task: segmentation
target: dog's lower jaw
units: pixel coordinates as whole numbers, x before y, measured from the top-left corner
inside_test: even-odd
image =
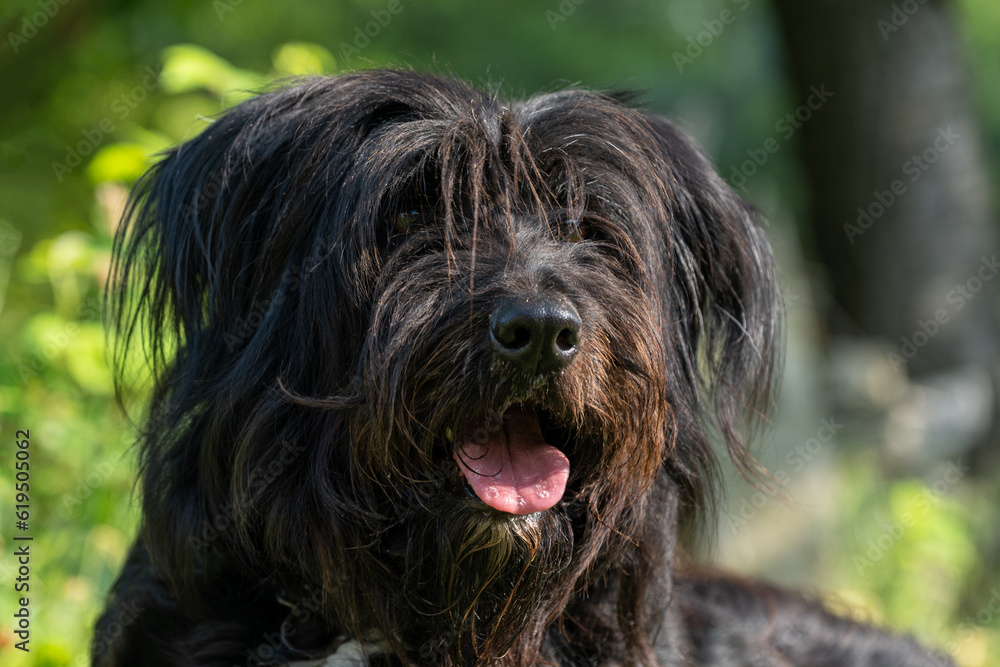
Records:
[[[445,494],[437,498],[438,505],[422,509],[420,516],[406,517],[382,537],[378,549],[356,552],[356,557],[372,560],[352,571],[393,572],[392,584],[347,578],[334,582],[327,598],[333,624],[355,638],[378,636],[384,639],[387,657],[412,665],[536,665],[542,663],[571,665],[605,656],[609,660],[647,664],[632,655],[628,637],[645,637],[668,595],[671,542],[660,543],[659,535],[673,535],[676,518],[676,490],[666,476],[643,498],[634,499],[635,518],[624,514],[616,532],[600,519],[611,514],[596,500],[568,496],[552,509],[527,515],[510,515]],[[335,617],[339,609],[352,609],[353,625]],[[657,512],[643,512],[647,503],[656,506]],[[644,519],[654,523],[642,529]]]
[[[556,614],[549,592],[557,589],[571,562],[574,542],[573,529],[568,517],[561,511],[551,510],[523,516],[507,515],[465,502],[446,502],[444,512],[435,520],[431,515],[423,522],[406,522],[398,551],[394,548],[390,562],[398,564],[400,597],[385,603],[407,605],[411,611],[402,626],[382,628],[384,634],[398,632],[402,644],[413,652],[418,665],[422,654],[446,656],[458,665],[470,660],[504,655],[523,638],[539,635],[539,620]]]

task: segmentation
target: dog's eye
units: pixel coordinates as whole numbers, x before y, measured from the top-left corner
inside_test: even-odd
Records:
[[[584,237],[584,231],[580,219],[576,218],[571,218],[562,221],[559,225],[559,235],[564,241],[574,242],[581,241]]]
[[[408,233],[416,230],[420,226],[422,219],[420,211],[415,209],[411,209],[399,213],[395,222],[395,231],[399,233]]]

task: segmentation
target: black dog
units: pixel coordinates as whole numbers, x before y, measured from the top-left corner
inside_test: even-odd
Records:
[[[755,469],[741,436],[750,417],[767,407],[778,341],[777,287],[770,249],[750,207],[723,182],[692,142],[672,125],[609,96],[574,89],[509,103],[453,80],[407,71],[374,71],[310,81],[245,102],[167,156],[139,183],[116,247],[110,310],[119,334],[119,372],[131,343],[145,340],[155,379],[150,413],[140,443],[144,525],[94,637],[96,665],[278,665],[314,659],[306,664],[527,665],[801,665],[909,667],[951,664],[902,639],[835,617],[799,595],[715,575],[678,576],[673,569],[677,536],[709,503],[714,460],[708,432],[718,433],[741,469]]]

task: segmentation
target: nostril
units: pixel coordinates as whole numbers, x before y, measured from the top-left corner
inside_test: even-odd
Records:
[[[556,337],[556,345],[559,350],[563,352],[569,352],[574,350],[579,341],[579,335],[578,330],[569,328],[563,328]]]
[[[506,350],[514,352],[521,350],[530,345],[532,337],[531,329],[518,322],[504,322],[498,326],[494,326],[492,333],[494,339],[498,345]]]
[[[513,334],[509,343],[507,346],[514,350],[518,350],[524,348],[530,344],[532,336],[530,331],[527,327],[519,326],[514,329]]]

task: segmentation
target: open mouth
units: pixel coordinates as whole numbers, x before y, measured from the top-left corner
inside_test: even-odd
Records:
[[[569,459],[553,442],[561,444],[559,435],[546,418],[544,430],[538,411],[530,407],[515,405],[505,411],[499,424],[472,429],[464,433],[453,454],[458,466],[475,495],[485,504],[496,511],[514,515],[524,515],[549,509],[558,503],[564,495],[570,471]]]

